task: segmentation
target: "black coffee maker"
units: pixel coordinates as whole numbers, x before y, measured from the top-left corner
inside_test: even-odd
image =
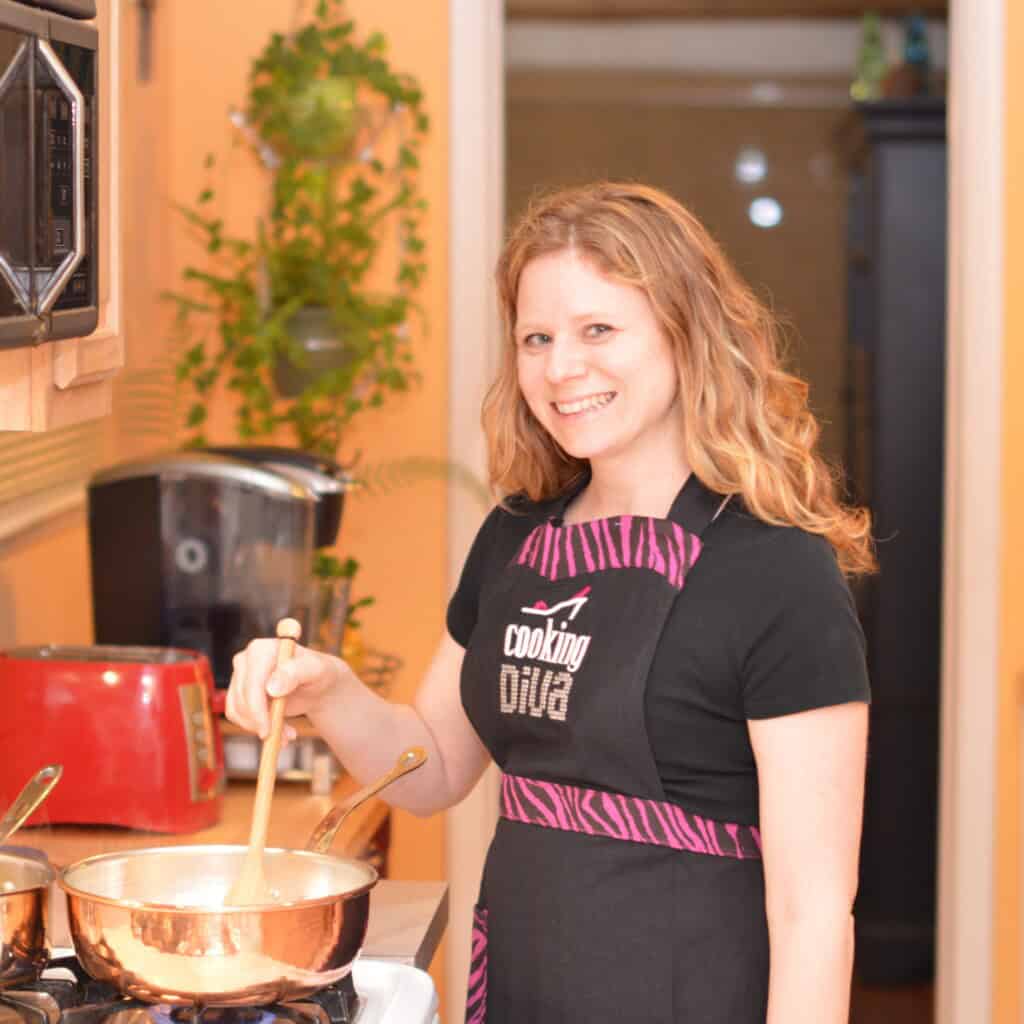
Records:
[[[352,486],[352,478],[340,464],[326,457],[298,449],[268,445],[249,445],[245,446],[214,446],[202,449],[209,452],[252,462],[289,477],[310,490],[316,499],[314,548],[333,546],[337,539],[343,515],[345,494]]]
[[[255,637],[274,635],[278,619],[295,616],[310,633],[314,599],[312,569],[314,548],[335,542],[340,524],[346,478],[340,467],[290,448],[236,448],[182,451],[121,464],[95,474],[87,491],[95,641],[104,644],[175,646],[198,650],[209,657],[217,686],[226,687],[230,681],[232,656]]]

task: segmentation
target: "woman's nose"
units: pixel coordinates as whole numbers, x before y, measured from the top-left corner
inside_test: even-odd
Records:
[[[550,383],[556,383],[582,375],[585,371],[585,363],[581,349],[572,338],[556,338],[549,350],[546,368],[546,375]]]

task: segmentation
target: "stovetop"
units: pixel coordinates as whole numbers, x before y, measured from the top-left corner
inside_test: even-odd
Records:
[[[362,1006],[351,975],[299,1001],[252,1007],[214,1007],[202,1008],[148,1004],[122,995],[111,985],[90,979],[74,956],[51,959],[42,977],[32,985],[0,992],[0,1024],[279,1024],[359,1024]]]

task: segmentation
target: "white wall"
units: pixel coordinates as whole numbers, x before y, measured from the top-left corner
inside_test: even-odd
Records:
[[[860,22],[853,19],[731,19],[607,21],[589,23],[524,19],[509,22],[506,29],[506,69],[513,70],[532,68],[578,68],[771,74],[853,75],[861,36]],[[947,59],[947,31],[945,23],[932,20],[928,24],[928,38],[933,67],[944,70]],[[902,44],[902,23],[896,19],[886,19],[883,26],[886,49],[890,64],[898,62]]]

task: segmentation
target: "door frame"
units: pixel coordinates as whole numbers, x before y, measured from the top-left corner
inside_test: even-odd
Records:
[[[486,453],[479,415],[485,391],[497,365],[499,347],[498,306],[492,277],[504,230],[504,0],[449,0],[450,61],[449,66],[449,317],[448,457],[473,471],[482,480],[486,480]],[[449,892],[449,924],[445,961],[446,1019],[462,1021],[470,956],[472,907],[476,899],[482,866],[498,814],[498,773],[493,764],[468,797],[445,814],[445,861]],[[447,572],[449,593],[455,589],[466,554],[484,515],[477,501],[453,481],[447,492]]]
[[[1003,335],[1004,59],[1005,0],[950,0],[949,193],[946,465],[936,1000],[936,1024],[973,1024],[991,1019],[993,978],[994,856],[1000,590],[1001,376]],[[450,0],[451,75],[450,79],[449,446],[451,457],[483,474],[484,456],[479,420],[480,401],[495,364],[499,336],[491,273],[502,237],[504,213],[504,77],[502,0]],[[469,955],[469,921],[482,861],[497,813],[496,779],[492,769],[466,801],[446,816],[446,856],[451,902],[446,984],[450,1018],[460,1020]],[[466,550],[481,518],[479,508],[453,485],[448,502],[448,587],[455,586]]]
[[[935,1018],[937,1024],[962,1024],[991,1020],[993,1009],[997,722],[998,718],[1002,445],[1002,374],[1004,283],[1005,0],[950,0],[948,284],[944,570],[937,943]]]

